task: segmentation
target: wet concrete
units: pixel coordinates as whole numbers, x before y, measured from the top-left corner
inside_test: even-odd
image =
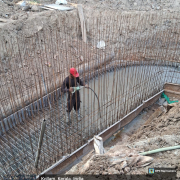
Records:
[[[100,75],[89,82],[88,85],[94,90],[97,95],[99,99],[100,104],[101,120],[98,111],[98,102],[93,92],[90,90],[84,88],[80,90],[81,100],[82,101],[80,110],[82,117],[85,117],[85,120],[83,126],[85,128],[92,126],[92,129],[100,128],[100,122],[106,126],[112,125],[119,118],[121,118],[130,112],[136,107],[159,91],[163,89],[164,84],[167,82],[175,83],[176,84],[180,84],[180,71],[177,71],[177,68],[172,67],[158,66],[130,66],[132,67],[120,68],[117,69],[112,72],[108,72],[105,74]],[[119,117],[115,118],[114,114],[119,114]]]

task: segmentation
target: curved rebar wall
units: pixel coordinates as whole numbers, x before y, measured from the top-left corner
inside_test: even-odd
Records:
[[[87,31],[89,39],[86,44],[82,42],[79,36],[79,22],[75,22],[72,26],[67,22],[58,21],[55,29],[50,28],[44,29],[30,38],[26,38],[26,34],[16,38],[12,37],[4,37],[4,42],[0,45],[1,51],[5,53],[6,57],[1,58],[0,65],[0,90],[1,94],[0,99],[0,157],[0,174],[2,179],[5,175],[32,174],[38,174],[56,162],[64,156],[74,151],[85,143],[92,137],[113,124],[137,107],[144,101],[162,90],[165,82],[176,83],[180,84],[180,67],[179,56],[180,52],[179,35],[180,31],[179,24],[176,18],[177,14],[131,14],[127,14],[111,17],[94,18],[86,20],[89,25]],[[71,125],[66,124],[66,94],[62,94],[60,90],[60,86],[72,66],[77,68],[83,81],[89,84],[99,97],[100,103],[101,118],[99,117],[97,100],[92,92],[86,89],[80,90],[81,97],[80,120],[75,111],[71,111],[71,117],[73,121]],[[37,170],[35,167],[35,160],[40,132],[41,126],[41,122],[46,119],[46,127]],[[100,40],[104,40],[106,45],[105,49],[99,49],[95,47]],[[171,19],[171,27],[167,26],[165,22]],[[47,96],[42,77],[43,76],[47,90]],[[73,31],[73,38],[70,36]]]

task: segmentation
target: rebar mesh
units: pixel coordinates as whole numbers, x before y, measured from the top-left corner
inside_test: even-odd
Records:
[[[44,29],[29,38],[24,35],[13,37],[5,37],[1,45],[1,52],[6,54],[6,58],[1,58],[0,65],[1,76],[0,77],[1,98],[0,113],[0,145],[1,149],[0,170],[1,177],[8,175],[27,174],[39,173],[52,165],[64,156],[71,153],[80,147],[92,137],[113,124],[122,118],[149,98],[163,89],[163,85],[167,82],[180,84],[179,58],[180,50],[179,37],[180,29],[176,14],[169,14],[165,15],[163,14],[135,14],[131,15],[127,14],[117,16],[87,19],[87,28],[88,42],[84,43],[81,39],[79,24],[78,20],[75,20],[73,25],[66,22],[57,22],[55,29],[49,28]],[[81,79],[91,87],[95,91],[99,98],[100,104],[100,109],[93,93],[87,89],[80,89],[81,100],[80,119],[74,109],[71,113],[72,125],[67,124],[67,99],[66,94],[63,94],[60,87],[65,77],[69,75],[69,68],[73,66],[77,68],[80,74]],[[45,119],[47,123],[37,170],[34,166],[41,126],[41,122]],[[105,48],[99,49],[95,46],[101,40],[105,41]],[[171,21],[171,27],[167,26],[167,21]],[[48,88],[46,93],[45,86]]]

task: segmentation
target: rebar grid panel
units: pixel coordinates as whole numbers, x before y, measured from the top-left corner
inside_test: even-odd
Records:
[[[166,15],[160,12],[160,14],[132,15],[126,14],[117,16],[87,19],[87,28],[88,41],[86,44],[82,42],[80,35],[79,22],[75,21],[71,25],[67,19],[64,25],[61,21],[56,23],[57,28],[50,28],[44,29],[28,38],[24,35],[15,38],[9,37],[5,37],[1,45],[1,51],[7,54],[6,58],[1,59],[0,64],[1,75],[0,78],[1,107],[0,115],[1,119],[0,124],[0,138],[1,154],[0,167],[1,177],[8,175],[27,174],[40,173],[66,155],[71,153],[81,146],[96,134],[110,126],[126,115],[153,95],[162,90],[165,82],[180,83],[179,58],[180,49],[179,38],[179,25],[175,14]],[[72,124],[68,126],[66,113],[67,107],[67,94],[61,93],[60,87],[65,77],[69,75],[69,68],[73,66],[76,67],[83,81],[87,83],[95,91],[99,98],[100,106],[99,110],[97,100],[92,92],[85,88],[80,90],[81,100],[80,119],[74,109],[71,113]],[[37,170],[34,166],[41,126],[41,122],[45,119],[47,123]],[[105,41],[106,47],[101,49],[96,48],[97,43],[101,40]]]

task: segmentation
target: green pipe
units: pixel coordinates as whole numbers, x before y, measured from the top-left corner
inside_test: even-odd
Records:
[[[142,155],[146,155],[160,152],[165,151],[177,149],[180,149],[180,145],[176,146],[168,147],[158,149],[145,152],[141,153],[138,154]]]

